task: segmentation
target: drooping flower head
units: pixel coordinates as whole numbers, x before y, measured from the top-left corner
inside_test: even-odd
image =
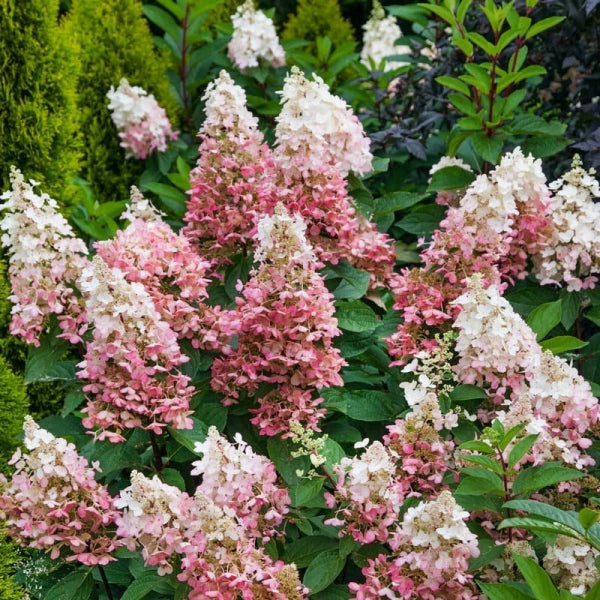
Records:
[[[174,370],[189,359],[181,353],[177,340],[177,335],[161,317],[154,305],[152,298],[140,282],[128,282],[125,273],[115,268],[109,268],[100,257],[95,256],[90,267],[84,269],[79,280],[79,288],[84,295],[87,314],[93,327],[92,339],[87,345],[84,359],[79,365],[78,377],[87,381],[82,390],[88,394],[88,406],[82,411],[88,414],[82,422],[86,428],[99,428],[98,438],[117,442],[123,440],[123,430],[142,427],[159,435],[167,425],[177,428],[191,428],[189,402],[194,389],[189,384],[189,378]]]
[[[370,170],[373,157],[369,149],[369,141],[360,122],[343,99],[332,94],[322,78],[314,74],[312,81],[306,78],[298,68],[294,66],[286,77],[283,89],[280,93],[283,107],[277,119],[276,133],[276,147],[279,161],[282,167],[303,173],[313,171],[322,172],[324,168],[335,168],[344,178],[350,170],[362,175]]]
[[[284,515],[288,512],[290,500],[287,490],[277,486],[277,474],[273,463],[265,457],[255,454],[251,447],[243,441],[240,434],[236,435],[236,443],[232,444],[213,427],[209,429],[206,441],[196,444],[195,451],[202,454],[202,459],[193,463],[192,475],[202,475],[202,481],[197,489],[222,508],[234,511],[245,527],[247,534],[266,541],[276,533],[274,528],[282,523]]]
[[[252,410],[256,415],[253,421],[264,435],[289,434],[289,420],[295,421],[315,430],[323,411],[317,408],[323,399],[311,397],[313,390],[326,386],[343,384],[339,372],[344,363],[338,351],[332,344],[332,339],[339,334],[332,297],[317,270],[319,264],[313,257],[312,252],[303,235],[305,228],[298,216],[291,216],[282,205],[278,205],[273,216],[268,216],[259,225],[259,246],[257,253],[259,265],[237,299],[236,317],[239,322],[238,346],[225,357],[216,359],[213,365],[212,387],[217,391],[224,393],[226,403],[236,402],[242,389],[253,395],[262,383],[269,383],[273,389],[259,399],[259,407]]]
[[[190,172],[191,190],[184,220],[186,224],[182,231],[207,259],[212,260],[216,268],[228,263],[234,255],[252,246],[258,220],[262,214],[271,212],[274,204],[274,165],[272,153],[258,128],[258,119],[246,108],[246,96],[244,90],[233,81],[226,71],[221,71],[219,77],[208,85],[204,98],[206,119],[200,131],[201,143],[197,167]]]
[[[361,52],[361,62],[370,69],[373,63],[377,68],[384,61],[384,71],[395,69],[410,63],[387,60],[389,56],[407,54],[411,54],[411,47],[403,45],[395,45],[396,41],[403,35],[395,16],[390,15],[386,16],[385,10],[378,0],[373,0],[373,8],[369,19],[363,27],[364,31],[363,40],[363,48]]]
[[[12,293],[9,298],[13,305],[10,332],[30,344],[39,345],[39,337],[48,324],[51,315],[56,315],[63,336],[77,344],[86,328],[86,316],[74,289],[76,281],[82,269],[86,266],[88,250],[84,242],[76,237],[68,221],[61,215],[57,202],[46,193],[36,194],[35,187],[40,184],[33,181],[26,182],[21,172],[12,166],[10,176],[12,188],[1,196],[4,202],[0,207],[4,212],[0,227],[3,232],[1,240],[9,255],[9,271]]]
[[[595,287],[600,268],[600,205],[593,201],[600,196],[600,186],[594,175],[595,171],[586,172],[583,168],[579,156],[575,154],[571,170],[550,185],[554,193],[550,203],[550,213],[552,221],[552,239],[534,257],[534,272],[542,284],[566,284],[569,291]]]
[[[0,484],[0,515],[10,536],[24,546],[50,552],[52,560],[62,556],[68,561],[77,561],[87,566],[104,565],[113,560],[112,554],[118,545],[113,530],[118,514],[112,498],[105,487],[98,484],[86,459],[79,455],[74,445],[39,427],[31,417],[26,416],[23,428],[25,433],[24,442],[27,452],[23,453],[18,449],[10,462],[16,469],[10,482]]]
[[[279,41],[273,21],[265,15],[262,11],[255,8],[253,0],[246,0],[231,17],[234,28],[232,38],[228,45],[228,56],[240,70],[259,66],[260,61],[263,60],[273,67],[279,67],[285,65],[285,53]]]
[[[112,119],[119,133],[121,140],[121,147],[125,149],[127,158],[132,157],[144,159],[156,150],[162,152],[166,151],[168,141],[177,139],[178,133],[173,131],[164,109],[158,103],[153,95],[146,92],[143,88],[136,86],[131,86],[127,80],[123,78],[116,89],[112,86],[106,95],[109,100],[108,108],[111,112]]]

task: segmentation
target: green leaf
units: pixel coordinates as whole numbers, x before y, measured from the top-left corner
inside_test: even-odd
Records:
[[[470,96],[470,88],[464,82],[459,79],[453,77],[447,76],[440,76],[436,77],[435,81],[444,86],[450,89],[460,92],[466,96]]]
[[[342,570],[345,564],[345,559],[341,558],[337,550],[329,550],[321,553],[314,558],[309,565],[304,575],[303,584],[311,590],[311,595],[321,591],[328,587],[336,578]]]
[[[578,520],[577,514],[570,511],[565,511],[548,504],[532,500],[510,500],[503,507],[527,512],[540,518],[546,520],[550,523],[558,523],[582,535],[585,533],[585,532]]]
[[[600,581],[599,581],[592,587],[586,595],[584,599],[585,600],[600,600]]]
[[[321,394],[325,401],[324,406],[332,411],[341,412],[351,418],[361,421],[374,422],[390,420],[396,417],[400,409],[399,402],[389,394],[383,391],[366,389],[362,390],[355,390],[344,388],[328,388],[321,390]]]
[[[93,577],[90,570],[86,571],[79,571],[73,572],[65,576],[44,595],[44,600],[86,600],[90,597],[94,587]]]
[[[578,519],[583,528],[587,530],[591,528],[594,524],[598,522],[600,515],[600,511],[595,510],[588,508],[584,508],[578,512]]]
[[[397,191],[384,195],[376,200],[374,216],[376,218],[401,210],[405,210],[416,204],[426,197],[426,194],[420,194],[404,191]]]
[[[518,567],[537,600],[561,600],[558,593],[548,574],[532,559],[513,553],[513,557]]]
[[[546,30],[556,26],[563,21],[567,17],[559,16],[554,17],[549,17],[541,20],[531,26],[526,35],[526,39],[529,39],[541,33]]]
[[[530,153],[537,158],[544,158],[556,154],[571,144],[572,140],[562,137],[558,137],[551,135],[536,135],[523,142],[522,147],[524,153]]]
[[[191,417],[193,423],[193,427],[191,430],[183,429],[175,429],[171,427],[168,427],[169,434],[180,444],[195,454],[195,443],[205,441],[208,430],[207,425],[194,417]]]
[[[485,160],[495,165],[503,148],[504,140],[501,136],[495,134],[491,137],[488,137],[485,133],[481,132],[474,135],[472,139],[473,145],[478,154]]]
[[[397,226],[410,233],[417,236],[430,235],[434,230],[438,228],[440,221],[444,218],[445,212],[445,208],[436,204],[426,205],[418,205],[406,216],[397,222]]]
[[[369,273],[355,268],[346,262],[341,262],[336,265],[328,265],[324,271],[328,279],[326,280],[339,278],[341,281],[332,291],[336,299],[345,299],[354,300],[363,297],[367,292],[370,279]]]
[[[30,346],[25,366],[24,383],[41,382],[45,382],[60,379],[65,379],[70,380],[74,374],[74,370],[65,370],[60,366],[64,364],[59,360],[63,355],[70,345],[68,341],[64,339],[55,337],[52,333],[41,336],[39,347]]]
[[[340,328],[348,331],[357,332],[369,331],[380,325],[380,320],[374,311],[364,303],[359,300],[352,300],[348,301],[336,302],[336,317]]]
[[[511,116],[515,111],[521,104],[525,98],[527,94],[527,89],[520,89],[511,93],[506,99],[502,112],[506,116]]]
[[[499,583],[485,583],[477,581],[479,587],[489,600],[532,600],[532,597],[514,587],[507,584]]]
[[[176,41],[178,40],[181,30],[171,15],[164,10],[156,6],[145,4],[143,7],[143,11],[147,18],[169,35]]]
[[[555,355],[579,349],[587,346],[588,342],[583,341],[571,336],[558,336],[542,341],[540,344],[543,349],[551,352]]]
[[[469,32],[468,35],[469,40],[479,47],[491,57],[495,55],[496,51],[495,46],[491,43],[484,37],[480,34],[476,32]]]
[[[561,466],[560,463],[546,463],[541,465],[530,467],[521,471],[513,483],[512,494],[519,494],[532,492],[562,482],[582,478],[585,474],[577,470]]]
[[[121,597],[121,600],[140,600],[158,588],[163,588],[169,581],[164,577],[162,577],[153,572],[145,572],[131,583]]]
[[[482,400],[487,398],[487,393],[480,387],[470,384],[462,384],[457,386],[450,392],[449,397],[453,402],[459,403],[477,399]]]
[[[562,314],[562,304],[560,299],[554,302],[541,304],[534,309],[528,316],[526,322],[529,326],[537,335],[538,341],[542,339],[555,327],[561,322]]]
[[[594,306],[589,311],[584,314],[584,317],[592,322],[597,325],[600,326],[600,306]]]
[[[502,467],[497,461],[489,457],[485,456],[465,454],[461,453],[460,458],[467,462],[477,464],[501,476],[503,472]]]
[[[160,473],[160,478],[163,482],[167,484],[175,487],[181,490],[181,491],[185,491],[186,488],[184,479],[180,472],[176,469],[170,468],[164,468]]]
[[[562,135],[566,129],[566,125],[555,120],[551,121],[547,121],[541,117],[528,113],[518,115],[511,123],[510,128],[511,132],[517,134],[537,134],[557,137]]]
[[[477,115],[477,109],[474,103],[466,97],[460,94],[449,94],[448,99],[453,106],[460,112],[469,116],[473,116]]]
[[[63,418],[70,414],[84,402],[85,397],[82,391],[78,390],[69,393],[65,396],[63,408],[61,412],[61,415]]]
[[[308,505],[313,499],[320,494],[324,483],[324,479],[320,477],[316,477],[311,479],[305,478],[300,480],[295,484],[289,485],[289,492],[291,501],[294,506],[299,507]]]
[[[498,476],[489,471],[481,470],[498,478],[498,482],[496,480],[492,486],[486,478],[466,477],[461,480],[455,492],[458,495],[471,495],[480,496],[484,493],[491,493],[504,494],[505,492],[501,481]]]
[[[479,452],[486,454],[495,454],[495,449],[485,442],[480,440],[471,440],[473,441],[468,441],[460,445],[459,448],[461,450],[467,450]]]
[[[527,436],[519,441],[515,445],[511,450],[509,454],[508,460],[508,464],[509,468],[513,468],[529,451],[535,443],[539,435],[540,434],[536,434]]]
[[[289,563],[295,563],[298,568],[306,568],[316,556],[325,551],[338,551],[339,541],[336,539],[323,536],[304,536],[288,545],[285,549],[285,561]]]
[[[434,173],[428,187],[428,191],[453,190],[467,187],[475,178],[475,174],[457,166],[451,166],[440,169]]]

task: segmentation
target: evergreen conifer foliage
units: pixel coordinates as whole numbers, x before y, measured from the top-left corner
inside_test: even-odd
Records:
[[[135,159],[125,159],[125,152],[120,146],[120,139],[111,118],[106,95],[111,86],[118,86],[121,78],[127,78],[130,84],[140,86],[156,97],[161,106],[165,107],[169,118],[174,121],[174,104],[169,95],[169,83],[165,75],[166,67],[161,57],[155,52],[152,37],[139,0],[75,0],[70,14],[64,24],[65,30],[81,47],[82,72],[79,81],[79,109],[81,113],[84,150],[82,175],[90,184],[99,202],[124,198],[143,170],[143,163]]]
[[[43,182],[46,190],[58,196],[69,178],[77,174],[80,150],[77,140],[78,124],[78,112],[76,106],[76,92],[79,67],[77,48],[61,31],[58,24],[59,0],[0,0],[0,123],[0,184],[3,190],[7,188],[9,171],[11,164],[18,165],[27,176]]]
[[[295,14],[291,15],[286,24],[282,36],[283,40],[298,39],[314,42],[317,38],[327,36],[336,46],[354,40],[352,27],[349,21],[344,18],[337,0],[299,0]]]

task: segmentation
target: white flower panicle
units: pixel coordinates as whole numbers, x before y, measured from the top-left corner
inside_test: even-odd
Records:
[[[496,286],[483,287],[481,276],[475,275],[467,279],[467,291],[453,302],[463,307],[454,324],[458,334],[455,348],[460,357],[454,370],[460,382],[481,385],[488,383],[495,389],[515,388],[520,386],[524,374],[532,374],[540,363],[540,353],[535,334],[512,308],[508,301],[501,296]]]
[[[295,65],[286,77],[284,87],[280,94],[283,107],[277,119],[276,134],[276,146],[278,153],[278,160],[283,168],[302,173],[307,172],[320,172],[328,168],[336,168],[343,177],[351,170],[362,175],[370,170],[373,157],[369,149],[369,140],[365,133],[361,123],[344,100],[330,93],[329,88],[319,76],[313,75],[313,81],[308,80]]]
[[[415,507],[409,508],[405,513],[402,524],[402,538],[409,540],[412,546],[440,550],[440,554],[445,550],[451,558],[453,547],[457,544],[465,545],[470,549],[472,557],[479,555],[477,536],[469,530],[465,522],[469,517],[469,513],[461,508],[449,491],[443,490],[435,500],[421,503]]]
[[[142,220],[148,223],[153,222],[162,222],[162,218],[165,214],[157,209],[148,199],[144,197],[140,191],[136,186],[132,186],[130,190],[130,202],[126,209],[120,216],[120,220],[127,220],[132,222],[138,219]]]
[[[139,159],[143,159],[156,150],[163,153],[166,149],[168,140],[173,140],[177,138],[177,133],[173,131],[164,109],[159,105],[154,96],[139,86],[131,86],[126,78],[122,78],[117,89],[112,86],[106,95],[109,100],[108,108],[111,112],[112,119],[119,132],[122,147],[126,150],[126,157],[135,157]]]
[[[598,580],[598,573],[595,563],[600,553],[589,545],[564,535],[559,535],[553,545],[549,545],[547,553],[543,561],[543,566],[560,588],[567,588],[574,596],[584,596]]]
[[[542,284],[566,284],[569,291],[594,287],[600,270],[600,204],[595,203],[594,198],[600,197],[600,186],[594,175],[594,169],[588,172],[583,169],[579,156],[575,154],[571,170],[548,186],[554,191],[550,206],[550,211],[553,228],[553,237],[534,259],[534,272]]]
[[[373,63],[376,68],[385,60],[384,71],[395,69],[410,63],[399,61],[388,61],[387,57],[395,55],[411,54],[411,47],[404,45],[396,47],[395,42],[403,35],[395,17],[387,14],[378,0],[374,0],[370,18],[364,26],[363,47],[361,54],[361,62],[370,69]]]
[[[258,246],[255,252],[255,260],[260,263],[269,262],[275,265],[286,266],[292,262],[303,264],[314,262],[316,258],[312,248],[306,238],[306,224],[300,215],[291,216],[282,203],[278,203],[272,216],[265,216],[258,222],[256,238]]]
[[[279,67],[285,65],[285,53],[279,41],[273,21],[265,15],[262,11],[255,8],[253,0],[246,0],[231,17],[234,29],[233,34],[228,46],[228,56],[240,70],[258,66],[261,58],[273,67]]]
[[[202,126],[200,132],[213,137],[217,137],[225,131],[231,131],[234,135],[246,138],[252,138],[256,136],[258,131],[258,119],[246,107],[246,94],[243,88],[236,84],[231,77],[225,70],[221,70],[219,76],[213,81],[209,83],[203,97],[206,117]]]
[[[40,184],[32,180],[26,182],[21,172],[13,166],[10,173],[11,189],[2,194],[0,208],[4,213],[0,221],[1,243],[9,255],[9,272],[11,280],[12,293],[9,298],[13,305],[10,330],[13,335],[19,335],[28,343],[39,345],[38,340],[51,314],[57,315],[61,328],[73,343],[77,343],[85,328],[86,320],[77,297],[73,292],[73,286],[81,270],[87,263],[88,250],[85,243],[76,237],[71,226],[59,211],[58,203],[46,193],[36,193],[35,187]]]
[[[173,486],[163,483],[158,476],[154,475],[151,479],[134,470],[131,474],[131,485],[120,492],[114,504],[117,508],[126,510],[125,516],[129,513],[134,517],[159,517],[163,525],[178,513],[177,508],[181,494],[180,490]]]

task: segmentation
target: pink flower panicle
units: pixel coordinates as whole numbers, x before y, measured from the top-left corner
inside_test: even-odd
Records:
[[[275,600],[303,600],[308,592],[301,585],[294,565],[272,560],[256,544],[256,539],[248,533],[234,511],[219,506],[199,490],[194,498],[172,486],[162,483],[156,475],[151,480],[139,473],[133,472],[131,486],[123,491],[117,503],[123,510],[118,531],[130,548],[134,548],[137,543],[141,544],[145,564],[158,566],[160,574],[173,572],[174,564],[180,561],[180,571],[176,577],[190,586],[189,599],[196,600],[215,598],[226,600],[271,598]]]
[[[176,334],[162,318],[155,308],[151,297],[140,282],[128,282],[123,272],[107,266],[100,257],[95,256],[90,267],[83,270],[79,282],[79,287],[85,299],[87,313],[93,326],[92,339],[87,345],[84,359],[79,365],[78,377],[87,381],[82,390],[88,394],[87,407],[82,411],[88,415],[83,419],[83,425],[90,429],[97,427],[100,431],[96,434],[98,438],[118,442],[123,440],[123,430],[139,427],[160,434],[167,425],[180,429],[191,428],[189,404],[194,388],[189,385],[189,378],[173,369],[190,359],[181,353]]]
[[[595,171],[586,172],[583,168],[579,156],[575,155],[571,170],[549,186],[554,192],[550,205],[550,213],[552,221],[552,236],[550,242],[539,250],[538,254],[534,256],[534,272],[543,284],[566,284],[569,291],[594,288],[600,268],[600,207],[593,199],[600,197],[600,185],[594,176]]]
[[[476,535],[469,531],[465,523],[469,515],[459,507],[449,491],[442,491],[436,499],[408,509],[390,544],[392,555],[382,554],[370,560],[362,572],[366,579],[364,583],[349,583],[354,600],[374,600],[378,598],[399,598],[405,600],[474,600],[482,598],[475,588],[472,574],[468,573],[468,560],[479,555]]]
[[[156,310],[160,316],[181,339],[189,339],[195,348],[218,349],[222,348],[224,335],[219,330],[221,315],[220,308],[206,306],[208,280],[206,275],[211,265],[198,255],[187,238],[182,234],[176,234],[134,186],[131,193],[131,204],[122,217],[131,221],[125,230],[118,231],[114,239],[95,243],[97,253],[108,267],[120,270],[128,282],[141,284],[152,299]]]
[[[277,486],[277,473],[272,462],[265,457],[255,454],[251,447],[243,441],[240,434],[236,434],[235,444],[231,443],[217,431],[216,427],[211,427],[204,442],[196,444],[195,452],[203,455],[201,459],[193,463],[192,475],[202,475],[202,482],[197,489],[223,509],[233,511],[243,524],[247,535],[258,538],[265,542],[277,533],[275,528],[281,524],[285,515],[289,510],[290,499],[287,490]]]
[[[452,461],[454,443],[443,440],[435,427],[442,417],[437,397],[429,391],[415,410],[388,427],[388,433],[383,439],[383,444],[375,440],[360,457],[344,458],[335,469],[337,484],[334,494],[325,493],[326,504],[331,508],[340,505],[335,518],[327,520],[328,524],[342,526],[340,537],[347,533],[361,543],[389,542],[398,520],[398,512],[404,500],[409,497],[421,497],[423,493],[436,494],[442,487],[442,479]]]
[[[149,95],[143,88],[136,86],[131,86],[126,79],[121,79],[118,89],[111,87],[106,95],[109,100],[108,108],[111,112],[112,119],[119,133],[121,140],[121,147],[126,150],[126,158],[133,157],[143,160],[155,151],[164,152],[167,147],[168,141],[177,139],[179,133],[173,131],[164,109],[158,103],[153,94]]]
[[[239,324],[237,348],[224,357],[217,358],[213,364],[212,388],[225,395],[225,404],[236,403],[242,389],[253,395],[262,383],[269,383],[275,388],[259,399],[259,407],[251,410],[255,415],[252,421],[264,435],[286,434],[289,430],[289,421],[294,420],[313,430],[318,430],[318,422],[324,412],[317,407],[323,399],[312,397],[312,390],[344,383],[338,373],[345,362],[332,344],[332,339],[339,334],[332,297],[316,270],[319,265],[305,237],[305,223],[298,217],[291,217],[283,206],[279,204],[273,217],[266,217],[259,223],[257,236],[259,244],[256,254],[259,265],[237,299],[236,318]]]
[[[60,214],[57,202],[45,193],[37,194],[34,188],[39,185],[36,181],[25,182],[22,173],[12,166],[10,176],[12,188],[1,196],[4,202],[0,207],[5,213],[0,223],[0,228],[3,232],[1,243],[9,251],[9,272],[12,289],[9,299],[13,304],[10,333],[37,347],[40,336],[47,326],[51,315],[56,315],[63,336],[73,343],[79,342],[86,328],[86,316],[79,299],[74,290],[74,285],[81,271],[87,263],[88,250],[84,242],[76,237],[68,221]]]
[[[120,544],[115,538],[113,527],[119,514],[105,486],[98,485],[94,476],[94,469],[98,469],[97,463],[90,468],[86,459],[79,455],[75,446],[39,427],[28,415],[24,422],[26,454],[18,449],[9,463],[16,469],[10,482],[0,483],[0,515],[10,536],[23,545],[50,553],[52,560],[62,556],[68,561],[77,561],[87,566],[104,565],[115,559],[112,554]]]
[[[538,430],[545,433],[539,440],[534,455],[543,456],[547,453],[540,444],[552,437],[552,455],[580,468],[594,463],[593,459],[582,452],[591,445],[591,440],[585,436],[590,426],[597,424],[600,418],[600,407],[588,383],[563,359],[543,350],[537,342],[535,334],[499,293],[495,286],[483,289],[480,278],[475,276],[467,281],[468,290],[455,301],[463,308],[455,323],[458,333],[456,348],[459,358],[454,372],[461,383],[474,383],[487,388],[490,396],[497,404],[509,398],[509,414],[511,403],[523,401],[523,394],[530,400],[532,416]],[[529,411],[521,407],[524,420]]]
[[[206,119],[200,131],[202,141],[197,166],[190,174],[191,182],[190,198],[184,218],[186,224],[182,231],[200,251],[202,255],[213,261],[216,268],[229,262],[231,257],[244,248],[252,248],[258,220],[262,214],[271,212],[274,205],[274,167],[272,153],[258,128],[258,119],[247,110],[245,91],[236,85],[226,71],[221,71],[219,77],[209,84],[204,96]]]
[[[421,253],[422,267],[404,271],[392,281],[392,287],[396,297],[394,308],[402,312],[404,319],[396,334],[389,339],[390,352],[401,364],[421,349],[426,350],[434,345],[433,334],[449,329],[459,309],[453,302],[460,294],[465,278],[480,273],[486,285],[494,285],[502,292],[508,283],[526,277],[528,257],[536,254],[550,242],[551,222],[549,208],[550,194],[539,160],[524,156],[518,147],[502,158],[501,162],[489,176],[481,175],[471,184],[457,206],[451,206],[439,229],[435,231],[430,245]]]

